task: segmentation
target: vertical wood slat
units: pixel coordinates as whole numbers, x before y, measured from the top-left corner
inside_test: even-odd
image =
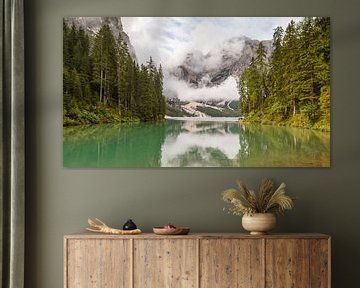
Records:
[[[196,271],[197,271],[196,275],[197,275],[196,283],[196,287],[199,288],[200,288],[201,268],[201,263],[200,258],[201,260],[200,249],[200,239],[197,239],[197,243],[196,248],[197,249],[196,253],[197,257],[196,261],[197,263],[197,267]]]
[[[329,238],[328,241],[328,288],[331,288],[331,282],[332,282],[331,280],[332,270],[331,253],[332,253],[331,246],[331,238]]]
[[[266,261],[265,265],[266,269],[265,277],[266,287],[275,287],[279,288],[283,287],[302,288],[309,286],[310,276],[309,268],[310,261],[309,240],[305,239],[266,239],[266,252],[265,257]]]
[[[312,239],[314,240],[309,240],[310,244],[310,288],[328,288],[331,281],[329,281],[330,269],[329,252],[329,243],[330,241],[322,239]]]
[[[264,286],[263,270],[264,264],[263,259],[263,244],[261,239],[201,239],[200,253],[201,257],[200,261],[201,265],[200,278],[200,287],[225,288],[234,288],[238,287],[257,288]]]
[[[262,275],[263,283],[262,288],[266,288],[266,240],[264,239],[261,240],[262,250],[262,264],[263,262],[262,269]]]
[[[134,240],[134,272],[134,288],[141,288],[166,287],[179,288],[183,287],[192,288],[197,288],[197,255],[196,253],[197,239],[170,239],[150,239]]]
[[[64,275],[63,282],[64,282],[63,284],[64,288],[68,288],[68,284],[67,281],[68,277],[67,273],[68,263],[68,256],[67,254],[68,250],[67,241],[68,241],[65,237],[64,240],[64,249],[63,253],[64,261]]]
[[[130,276],[129,274],[131,284],[131,288],[134,288],[134,239],[132,239],[134,238],[130,239],[130,246],[129,250],[130,256]]]
[[[65,282],[68,288],[98,288],[102,287],[113,288],[127,288],[131,287],[131,280],[130,273],[132,273],[131,268],[130,240],[78,240],[67,240],[67,270]]]

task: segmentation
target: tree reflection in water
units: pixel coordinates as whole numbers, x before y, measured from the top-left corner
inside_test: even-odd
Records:
[[[330,134],[306,129],[299,129],[286,127],[264,126],[241,126],[238,122],[212,121],[186,121],[168,120],[159,123],[122,124],[116,125],[96,125],[84,127],[76,127],[64,128],[64,167],[71,167],[226,167],[330,167]]]

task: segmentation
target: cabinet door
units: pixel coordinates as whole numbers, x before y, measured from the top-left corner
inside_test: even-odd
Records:
[[[331,280],[330,277],[331,264],[330,261],[330,240],[324,239],[312,239],[310,242],[310,288],[326,288],[330,287]]]
[[[206,288],[210,287],[215,288],[258,288],[263,287],[264,283],[263,242],[259,239],[204,239],[200,241],[200,287]]]
[[[65,287],[70,288],[127,288],[131,287],[131,253],[130,240],[109,240],[101,239],[97,240],[93,239],[68,239],[66,252],[67,264],[65,279]]]
[[[172,288],[176,287],[183,288],[188,288],[197,287],[197,276],[198,272],[197,265],[197,240],[191,239],[140,239],[134,241],[134,288]]]
[[[309,277],[310,265],[309,258],[309,240],[305,239],[266,239],[266,288],[286,288],[290,287],[295,288],[300,288],[309,287]]]

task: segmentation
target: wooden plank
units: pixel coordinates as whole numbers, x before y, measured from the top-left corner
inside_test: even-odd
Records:
[[[332,271],[332,255],[331,257],[332,253],[331,242],[331,238],[329,238],[328,241],[328,288],[331,288],[332,278],[331,279]]]
[[[315,239],[310,241],[310,288],[328,288],[330,283],[329,282],[330,265],[329,256],[329,240],[321,239]]]
[[[300,288],[309,287],[310,279],[310,253],[309,248],[310,244],[310,240],[304,239],[266,239],[266,249],[265,262],[266,272],[265,287],[287,288],[285,287]]]
[[[130,253],[130,276],[131,288],[134,288],[134,239],[130,239],[130,249],[129,247]]]
[[[196,251],[197,241],[190,239],[144,239],[134,239],[134,288],[147,288],[168,287],[174,288],[178,287],[197,288],[197,273],[196,269],[197,255]]]
[[[263,245],[261,239],[204,239],[200,241],[201,268],[200,273],[200,287],[225,288],[234,288],[238,287],[251,288],[259,288],[264,286],[263,269],[264,264],[263,259]]]
[[[68,288],[68,282],[67,284],[68,274],[67,275],[68,267],[68,244],[67,246],[68,239],[64,238],[64,249],[63,253],[64,257],[64,279],[63,277],[64,284],[63,282],[64,288]]]
[[[266,261],[266,240],[264,239],[261,240],[262,249],[261,254],[262,252],[262,259],[263,263],[262,272],[262,283],[263,281],[261,288],[266,288],[266,269],[265,265]]]
[[[67,253],[68,257],[67,272],[67,277],[66,281],[68,284],[67,288],[101,288],[105,287],[110,288],[127,288],[131,287],[131,271],[130,240],[95,240],[91,239],[83,240],[76,240],[67,239]]]
[[[137,235],[112,235],[96,233],[86,233],[72,234],[64,236],[67,239],[205,239],[209,238],[222,239],[328,239],[331,237],[328,235],[316,233],[302,233],[278,234],[256,235],[251,235],[247,233],[191,233],[187,235],[157,235],[153,233],[145,233]]]
[[[200,283],[201,265],[200,258],[201,260],[200,251],[200,239],[196,239],[196,277],[197,275],[196,283],[196,287],[199,288],[201,284]]]

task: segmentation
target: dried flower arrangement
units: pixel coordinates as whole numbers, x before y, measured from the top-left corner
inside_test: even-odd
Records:
[[[269,179],[264,179],[260,186],[259,193],[255,193],[253,190],[249,190],[243,182],[238,181],[238,189],[231,188],[223,192],[222,197],[224,201],[231,204],[229,211],[231,214],[240,216],[245,215],[250,215],[258,213],[264,213],[283,214],[287,210],[291,210],[294,205],[294,199],[289,196],[285,195],[285,189],[286,185],[282,182],[276,190],[273,190],[273,181]]]

